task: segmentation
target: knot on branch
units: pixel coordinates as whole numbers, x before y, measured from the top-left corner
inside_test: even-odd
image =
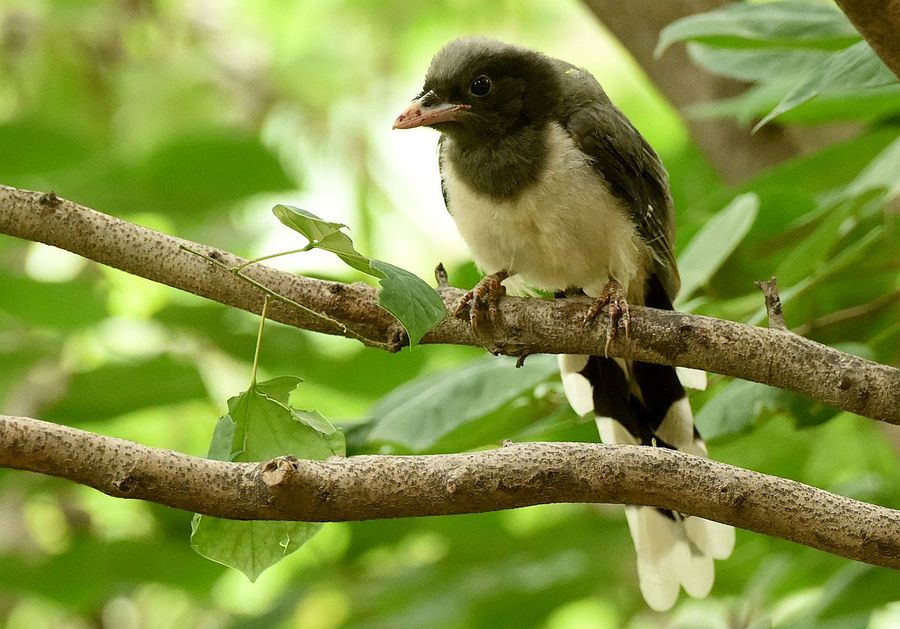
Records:
[[[138,485],[139,479],[133,467],[130,468],[121,475],[111,481],[111,484],[120,495],[126,496],[132,493],[137,485]]]
[[[61,204],[62,200],[55,192],[51,191],[40,196],[38,200],[39,206],[50,209],[55,208]]]
[[[285,455],[263,463],[261,475],[264,482],[270,491],[277,491],[284,488],[292,477],[296,474],[299,468],[299,461],[295,456]]]

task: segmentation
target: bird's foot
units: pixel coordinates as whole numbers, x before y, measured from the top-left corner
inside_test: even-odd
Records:
[[[605,306],[607,309],[609,320],[604,354],[608,356],[608,350],[611,340],[617,333],[617,327],[620,323],[624,327],[626,339],[630,336],[631,331],[629,307],[625,297],[625,292],[621,284],[616,279],[610,279],[601,291],[596,300],[587,311],[583,323],[586,326],[596,318]]]
[[[499,319],[499,300],[505,293],[505,289],[501,283],[511,275],[508,271],[501,271],[483,277],[474,288],[466,293],[457,303],[453,312],[454,317],[459,316],[468,306],[470,322],[473,328],[477,328],[486,308],[490,322],[495,324]]]

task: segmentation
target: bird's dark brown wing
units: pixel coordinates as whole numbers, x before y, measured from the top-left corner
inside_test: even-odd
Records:
[[[590,158],[592,166],[606,181],[615,195],[625,201],[642,238],[651,249],[655,258],[654,271],[670,302],[674,300],[680,284],[677,267],[673,252],[674,228],[673,206],[666,173],[657,155],[631,123],[611,102],[597,81],[587,72],[559,61],[564,84],[564,98],[557,113],[561,122],[580,150]]]

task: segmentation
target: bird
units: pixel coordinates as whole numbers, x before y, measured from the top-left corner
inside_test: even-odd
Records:
[[[394,121],[395,130],[427,126],[439,132],[438,159],[444,201],[484,278],[458,302],[454,312],[460,316],[467,308],[473,325],[478,325],[481,310],[494,322],[499,316],[498,304],[511,280],[561,298],[581,293],[595,299],[583,317],[588,325],[605,307],[609,316],[607,339],[621,332],[630,335],[630,304],[672,310],[680,282],[674,251],[674,208],[666,171],[656,153],[588,71],[537,51],[485,37],[463,37],[447,43],[434,56],[426,72],[423,89]],[[690,404],[674,367],[609,357],[605,355],[562,355],[558,357],[564,393],[576,414],[593,414],[603,443],[672,448],[705,457],[708,451],[694,424]],[[727,559],[734,547],[734,529],[727,525],[655,507],[626,506],[626,517],[635,548],[640,591],[649,607],[660,612],[672,608],[682,587],[691,597],[702,598],[710,592],[714,579],[713,559]]]

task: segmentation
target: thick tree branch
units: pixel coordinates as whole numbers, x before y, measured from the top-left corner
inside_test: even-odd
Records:
[[[642,504],[672,509],[800,543],[837,555],[878,565],[900,569],[900,511],[860,502],[793,481],[758,473],[664,448],[573,443],[527,443],[467,454],[419,456],[363,456],[312,461],[282,457],[266,463],[229,463],[193,457],[33,419],[0,415],[0,466],[39,472],[86,484],[112,496],[148,500],[173,507],[233,519],[323,521],[341,521],[483,512],[545,503],[576,502]]]
[[[836,0],[837,4],[847,16],[854,26],[893,73],[900,79],[900,0]]]
[[[657,363],[697,368],[792,390],[851,412],[900,425],[900,370],[837,351],[786,331],[760,328],[701,316],[643,308],[633,308],[631,339],[615,338],[609,346],[609,354]],[[106,265],[257,314],[264,300],[260,289],[182,249],[182,245],[207,252],[230,266],[243,261],[233,255],[150,230],[49,195],[0,186],[0,233],[60,247]],[[603,354],[606,338],[603,324],[586,333],[581,321],[589,302],[577,299],[551,301],[509,298],[501,303],[502,324],[476,338],[467,321],[449,319],[430,332],[422,342],[483,345],[498,353],[513,355],[544,353]],[[399,350],[403,340],[397,322],[377,304],[377,291],[366,284],[344,284],[303,278],[258,264],[244,271],[257,282],[313,311],[324,313],[373,343]],[[275,320],[308,330],[348,336],[341,326],[284,303],[273,302],[268,316]],[[454,303],[462,293],[459,289],[441,288],[446,304]]]

